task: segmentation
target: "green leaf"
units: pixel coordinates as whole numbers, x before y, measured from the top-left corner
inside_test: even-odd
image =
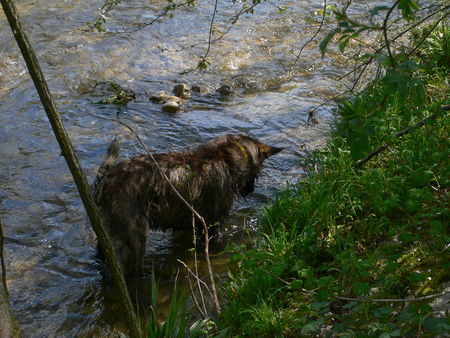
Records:
[[[316,297],[319,302],[323,302],[328,300],[329,296],[329,294],[328,290],[324,289],[321,289],[317,291]]]
[[[280,14],[283,14],[287,9],[287,7],[285,6],[277,6],[278,10],[279,15]]]
[[[426,317],[424,321],[424,325],[423,323],[425,329],[432,332],[436,334],[445,334],[445,332],[449,332],[450,330],[450,326],[445,318]]]
[[[381,11],[385,11],[389,10],[389,7],[387,6],[377,6],[373,8],[369,11],[371,17],[375,16],[376,15]]]
[[[335,35],[339,32],[340,32],[340,28],[336,28],[328,33],[326,37],[323,39],[319,45],[319,49],[321,50],[322,54],[322,58],[323,58],[326,52],[328,46],[331,41]]]
[[[419,236],[415,235],[405,232],[404,232],[399,235],[399,240],[405,244],[407,244],[413,242],[413,241],[418,239],[418,237]]]
[[[446,229],[445,225],[441,222],[437,220],[433,220],[429,223],[431,227],[430,233],[435,234],[433,235],[441,234],[445,234],[445,229]]]
[[[398,8],[401,10],[403,18],[408,21],[414,19],[414,11],[418,10],[420,8],[415,0],[400,0],[398,4]]]
[[[407,278],[409,282],[415,283],[422,282],[426,280],[426,278],[424,274],[416,272],[413,272],[409,274]]]
[[[353,291],[356,296],[360,296],[368,293],[370,289],[370,285],[368,283],[364,282],[357,282],[359,283],[355,283],[353,287]]]
[[[339,44],[339,49],[341,53],[344,52],[346,46],[350,40],[350,37],[349,36],[345,36]]]
[[[301,333],[302,335],[306,335],[310,333],[315,332],[319,329],[319,326],[317,322],[312,322],[307,324],[302,328]]]
[[[292,282],[289,285],[289,287],[293,290],[299,289],[302,288],[303,284],[301,280],[296,280]]]

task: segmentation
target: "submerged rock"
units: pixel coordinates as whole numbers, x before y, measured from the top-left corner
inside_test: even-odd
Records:
[[[216,88],[216,92],[220,93],[222,95],[231,95],[233,92],[230,86],[228,85],[223,85],[217,89]]]
[[[186,99],[190,98],[191,94],[191,90],[189,86],[187,84],[181,83],[176,85],[175,85],[173,89],[173,93],[178,97],[181,98]]]
[[[171,101],[172,102],[179,103],[183,100],[179,97],[175,96],[168,94],[167,94],[163,91],[159,91],[150,96],[150,100],[156,103],[163,103]]]
[[[196,85],[193,85],[191,89],[193,93],[194,92],[197,93],[201,93],[201,87],[199,85],[195,84]]]
[[[167,101],[162,105],[162,109],[164,112],[168,112],[173,113],[179,111],[180,108],[180,104],[178,102],[172,101]]]

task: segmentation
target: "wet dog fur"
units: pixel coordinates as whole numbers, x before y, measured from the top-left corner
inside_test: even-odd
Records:
[[[149,228],[162,229],[192,229],[192,213],[176,195],[149,155],[141,155],[116,163],[120,152],[120,141],[114,140],[109,146],[104,160],[99,169],[93,188],[94,196],[119,257],[127,275],[138,274],[142,268],[148,232]],[[208,225],[224,221],[234,200],[237,195],[245,196],[253,192],[255,182],[261,170],[264,160],[282,150],[265,144],[253,138],[243,135],[237,134],[218,137],[207,143],[186,151],[155,154],[153,156],[162,170],[181,194],[205,220]]]

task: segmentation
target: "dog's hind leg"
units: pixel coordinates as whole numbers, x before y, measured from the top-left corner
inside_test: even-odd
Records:
[[[148,219],[139,213],[133,216],[121,214],[123,215],[113,215],[110,232],[117,255],[121,262],[125,275],[136,275],[142,272],[143,262],[146,249],[148,230]]]

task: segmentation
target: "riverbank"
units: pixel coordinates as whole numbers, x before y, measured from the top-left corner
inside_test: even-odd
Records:
[[[327,146],[309,159],[309,176],[297,185],[280,192],[275,202],[264,210],[262,235],[253,249],[232,248],[236,269],[225,289],[226,305],[218,321],[220,327],[227,328],[229,336],[336,336],[414,336],[429,337],[447,333],[450,327],[444,312],[449,308],[442,301],[450,280],[448,189],[450,175],[448,159],[449,135],[448,91],[450,38],[448,27],[442,25],[435,33],[431,34],[413,58],[406,60],[367,87],[364,91],[341,103],[338,110],[338,120]]]

